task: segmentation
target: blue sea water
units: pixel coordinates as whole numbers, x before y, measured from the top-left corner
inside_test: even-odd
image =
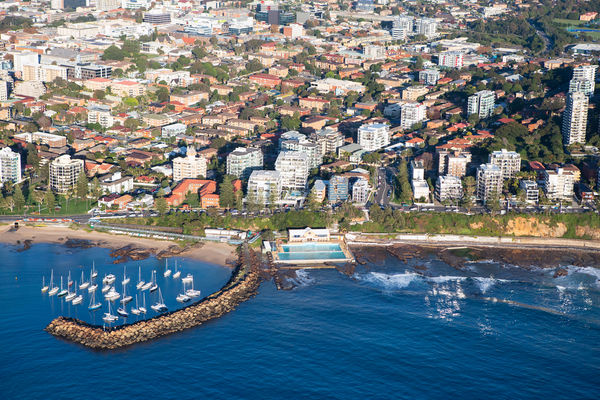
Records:
[[[201,326],[152,341],[113,351],[93,350],[52,337],[42,329],[58,314],[87,318],[87,294],[78,310],[40,292],[42,276],[73,274],[76,279],[95,262],[100,278],[110,271],[121,281],[122,265],[112,265],[108,250],[99,248],[71,250],[61,245],[36,244],[29,250],[17,254],[13,245],[0,245],[0,391],[3,399],[72,398],[104,399],[175,398],[259,399],[264,398],[309,399],[400,399],[492,398],[497,399],[536,398],[556,399],[597,398],[600,391],[600,353],[599,349],[600,307],[599,271],[592,268],[569,267],[569,275],[554,279],[552,270],[529,270],[492,263],[471,263],[464,273],[434,259],[402,263],[394,259],[358,271],[350,278],[334,270],[304,270],[296,273],[297,289],[278,292],[272,283],[263,283],[256,297],[240,305],[235,311]],[[208,295],[226,282],[231,271],[220,266],[182,258],[168,259],[171,267],[177,259],[183,274],[194,273],[196,286]],[[158,272],[158,282],[170,309],[181,306],[173,300],[181,286]],[[164,268],[164,260],[151,259],[126,264],[133,283],[137,280],[137,266],[142,266],[147,281],[150,270]],[[425,264],[428,268],[421,276],[414,264]]]

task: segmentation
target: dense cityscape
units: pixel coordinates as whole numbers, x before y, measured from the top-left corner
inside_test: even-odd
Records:
[[[594,104],[599,54],[597,1],[465,2],[362,0],[355,2],[211,1],[55,0],[48,2],[1,2],[0,136],[1,211],[8,215],[62,215],[148,211],[163,215],[176,209],[235,215],[285,209],[331,209],[343,205],[354,221],[381,215],[381,209],[490,213],[551,211],[556,213],[594,211],[598,175],[599,113]]]

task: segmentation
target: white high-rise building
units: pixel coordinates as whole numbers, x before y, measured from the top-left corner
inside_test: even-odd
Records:
[[[499,167],[502,171],[503,179],[515,178],[521,167],[521,155],[514,151],[507,151],[505,148],[500,151],[495,151],[490,154],[488,162]]]
[[[558,168],[554,171],[550,170],[541,171],[542,186],[544,191],[549,199],[564,200],[568,201],[573,199],[574,176],[572,172],[566,171],[562,168]]]
[[[426,85],[436,85],[440,77],[440,71],[435,69],[426,69],[428,70],[423,70],[419,72],[419,83]]]
[[[262,169],[264,160],[261,149],[255,148],[237,148],[229,154],[227,158],[227,174],[235,176],[242,179],[247,179],[251,175],[252,171]]]
[[[573,74],[572,79],[579,79],[588,80],[594,82],[596,81],[596,77],[598,68],[598,65],[582,65],[584,66],[575,67],[573,70]]]
[[[293,151],[281,151],[277,159],[275,165],[275,170],[281,173],[282,185],[283,189],[291,189],[304,190],[306,187],[309,173],[308,162],[308,158],[307,154]]]
[[[96,10],[99,11],[109,11],[117,9],[121,7],[122,1],[118,0],[96,0]]]
[[[494,194],[500,195],[502,191],[503,181],[502,171],[497,165],[489,164],[483,164],[478,168],[477,173],[476,194],[479,199],[485,203]]]
[[[447,52],[439,53],[438,60],[438,65],[451,68],[462,68],[464,64],[464,54],[460,52],[451,51]]]
[[[567,94],[566,107],[563,116],[563,124],[562,128],[563,142],[566,146],[576,143],[585,144],[589,97],[580,92],[576,92]]]
[[[201,176],[205,178],[207,173],[207,162],[206,158],[202,156],[198,157],[196,151],[193,147],[188,147],[186,157],[178,157],[173,159],[173,180],[176,182],[186,179],[195,179]]]
[[[468,98],[468,115],[475,114],[479,115],[480,119],[484,119],[492,116],[495,106],[495,93],[489,90],[483,90],[476,93]]]
[[[390,135],[389,126],[385,124],[364,124],[358,130],[358,144],[361,145],[363,149],[370,152],[375,151],[389,145],[390,141]]]
[[[92,106],[88,107],[88,124],[99,123],[102,127],[107,128],[111,128],[114,124],[114,119],[108,106],[103,106],[97,105],[99,106]]]
[[[363,54],[371,59],[380,59],[385,58],[385,47],[376,45],[366,45],[363,50]]]
[[[259,170],[257,171],[253,171],[248,182],[248,197],[254,198],[259,204],[267,204],[270,199],[279,200],[282,192],[282,173],[278,171],[271,171]]]
[[[10,181],[14,183],[17,183],[21,181],[21,158],[20,154],[12,151],[9,147],[4,147],[0,152],[0,182]]]
[[[407,103],[402,106],[401,113],[401,127],[404,129],[409,129],[415,124],[420,122],[424,120],[426,116],[426,106],[421,103]]]
[[[419,18],[415,20],[415,34],[422,34],[429,38],[436,36],[437,25],[437,21],[435,19],[425,18]]]
[[[390,33],[393,40],[404,40],[406,39],[408,34],[407,30],[403,27],[395,27],[391,29]]]
[[[576,92],[580,92],[584,93],[587,97],[593,97],[594,93],[595,86],[595,82],[585,79],[581,79],[571,79],[569,83],[569,92],[572,93]]]
[[[39,64],[40,55],[35,52],[28,51],[24,52],[8,52],[13,55],[13,67],[15,71],[23,72],[23,66],[27,64],[31,65],[35,65]]]
[[[462,198],[463,194],[462,182],[460,178],[455,176],[439,176],[436,185],[434,193],[436,199],[440,202],[442,202],[448,199],[451,200],[456,200]]]
[[[84,161],[80,159],[73,159],[68,155],[61,155],[51,162],[49,168],[49,180],[51,189],[56,192],[60,193],[64,193],[71,189],[73,189],[77,183],[80,173],[84,168]]]
[[[10,92],[9,87],[10,89],[9,82],[5,81],[0,81],[0,101],[5,101],[8,99]]]
[[[352,201],[355,203],[366,204],[368,200],[370,192],[370,188],[368,180],[361,177],[358,181],[356,181],[352,187]]]
[[[402,28],[408,35],[408,33],[412,33],[414,29],[414,18],[411,16],[405,15],[402,15],[394,17],[393,28]]]
[[[321,145],[304,140],[303,141],[295,140],[285,140],[280,142],[281,148],[284,151],[291,151],[304,153],[307,155],[308,167],[310,169],[316,168],[320,166],[323,162],[323,156],[321,152]]]

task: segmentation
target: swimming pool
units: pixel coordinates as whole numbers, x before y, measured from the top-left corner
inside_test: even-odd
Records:
[[[323,243],[312,243],[308,244],[287,244],[281,246],[283,251],[279,253],[279,260],[328,260],[345,259],[347,258],[339,244]]]

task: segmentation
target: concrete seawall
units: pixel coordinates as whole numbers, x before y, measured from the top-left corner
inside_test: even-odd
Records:
[[[257,294],[261,281],[258,264],[252,250],[245,250],[240,256],[238,264],[232,273],[231,278],[222,289],[200,301],[183,308],[148,319],[130,324],[105,329],[101,326],[89,324],[73,318],[59,317],[52,321],[45,329],[49,334],[93,348],[114,349],[153,339],[196,326],[234,310],[236,306]]]

